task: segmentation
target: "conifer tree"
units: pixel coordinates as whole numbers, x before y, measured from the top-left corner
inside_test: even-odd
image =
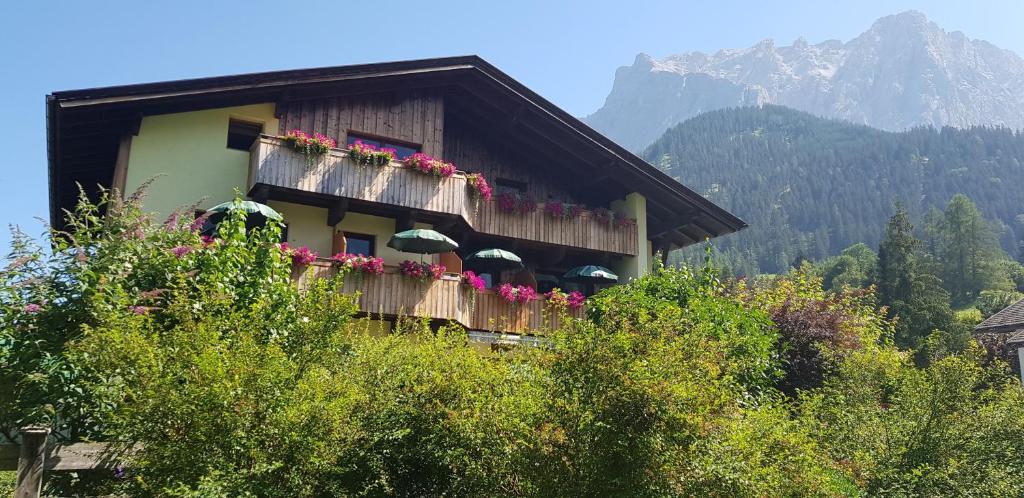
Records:
[[[879,248],[876,282],[879,302],[887,307],[889,315],[897,320],[896,329],[896,343],[903,348],[914,348],[933,331],[946,329],[952,324],[953,316],[948,293],[943,289],[941,279],[922,268],[920,262],[922,254],[920,241],[913,236],[913,228],[906,209],[897,202],[896,211],[889,221]]]

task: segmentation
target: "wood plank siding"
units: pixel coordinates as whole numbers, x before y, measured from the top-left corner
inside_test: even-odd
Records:
[[[495,199],[489,202],[475,200],[469,193],[464,174],[459,173],[449,178],[439,178],[412,171],[395,162],[383,167],[360,166],[353,163],[341,150],[333,150],[315,162],[310,164],[303,155],[293,152],[280,138],[262,137],[254,144],[250,158],[249,185],[250,192],[258,185],[315,193],[413,209],[444,215],[460,216],[473,230],[480,233],[625,255],[635,255],[638,247],[638,232],[635,224],[617,227],[599,223],[587,212],[574,219],[551,218],[539,206],[535,212],[526,214],[508,213],[500,210]]]
[[[346,294],[357,294],[360,311],[371,317],[391,319],[397,316],[425,317],[455,322],[469,329],[513,333],[534,333],[557,327],[560,321],[556,313],[552,312],[544,298],[528,303],[512,306],[492,290],[479,292],[467,285],[462,284],[458,275],[449,274],[438,280],[424,282],[401,275],[396,268],[387,267],[383,275],[366,275],[350,274],[346,276],[342,291]],[[329,263],[318,261],[296,276],[300,287],[307,286],[313,279],[333,277],[338,272]],[[582,317],[582,309],[569,314]]]
[[[415,90],[402,93],[397,92],[282,102],[278,104],[279,123],[281,136],[291,129],[322,133],[335,139],[344,146],[349,132],[388,138],[419,145],[423,152],[435,157],[441,157],[443,153],[444,114],[444,97],[439,92],[430,90]]]

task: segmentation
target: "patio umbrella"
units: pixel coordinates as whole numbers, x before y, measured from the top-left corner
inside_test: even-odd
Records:
[[[617,282],[619,277],[608,269],[601,266],[593,265],[585,265],[571,269],[563,275],[563,279],[583,283],[606,283]]]
[[[433,230],[423,229],[413,229],[394,234],[388,241],[386,245],[399,251],[421,254],[433,254],[449,252],[459,247],[458,244],[447,236]]]
[[[205,235],[212,235],[216,230],[217,225],[231,212],[237,209],[246,213],[246,228],[249,230],[258,227],[265,226],[268,220],[283,221],[283,216],[275,210],[267,205],[252,201],[243,201],[236,205],[234,201],[229,201],[217,205],[207,210],[208,216],[202,228],[201,233]]]
[[[487,273],[496,273],[506,270],[514,269],[524,267],[521,258],[512,252],[500,249],[492,248],[478,251],[466,257],[465,262],[468,267]]]
[[[536,280],[540,283],[541,282],[550,283],[556,286],[560,283],[559,279],[552,275],[540,273],[535,275]]]

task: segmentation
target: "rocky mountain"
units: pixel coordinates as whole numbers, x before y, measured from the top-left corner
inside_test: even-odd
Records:
[[[919,12],[911,11],[879,19],[866,32],[847,42],[831,40],[813,45],[800,38],[791,45],[779,47],[769,38],[747,49],[723,50],[713,54],[692,52],[656,59],[642,53],[631,66],[618,68],[612,90],[603,107],[585,119],[589,124],[631,150],[640,150],[658,138],[666,129],[700,113],[728,107],[777,104],[816,114],[889,130],[901,130],[920,125],[965,127],[975,125],[994,125],[1024,129],[1024,59],[984,41],[970,39],[961,32],[946,32]]]

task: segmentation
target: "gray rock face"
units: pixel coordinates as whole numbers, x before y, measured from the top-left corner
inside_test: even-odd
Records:
[[[912,11],[878,19],[869,30],[847,43],[831,40],[813,45],[801,38],[789,46],[777,47],[772,40],[765,40],[749,48],[722,50],[712,55],[696,52],[675,55],[659,60],[640,53],[632,66],[618,68],[613,87],[602,108],[584,119],[592,126],[631,150],[640,150],[658,138],[668,128],[699,113],[720,108],[770,103],[889,130],[899,130],[921,125],[948,126],[993,125],[1024,129],[1024,61],[1016,54],[957,32],[947,32],[918,12]]]

